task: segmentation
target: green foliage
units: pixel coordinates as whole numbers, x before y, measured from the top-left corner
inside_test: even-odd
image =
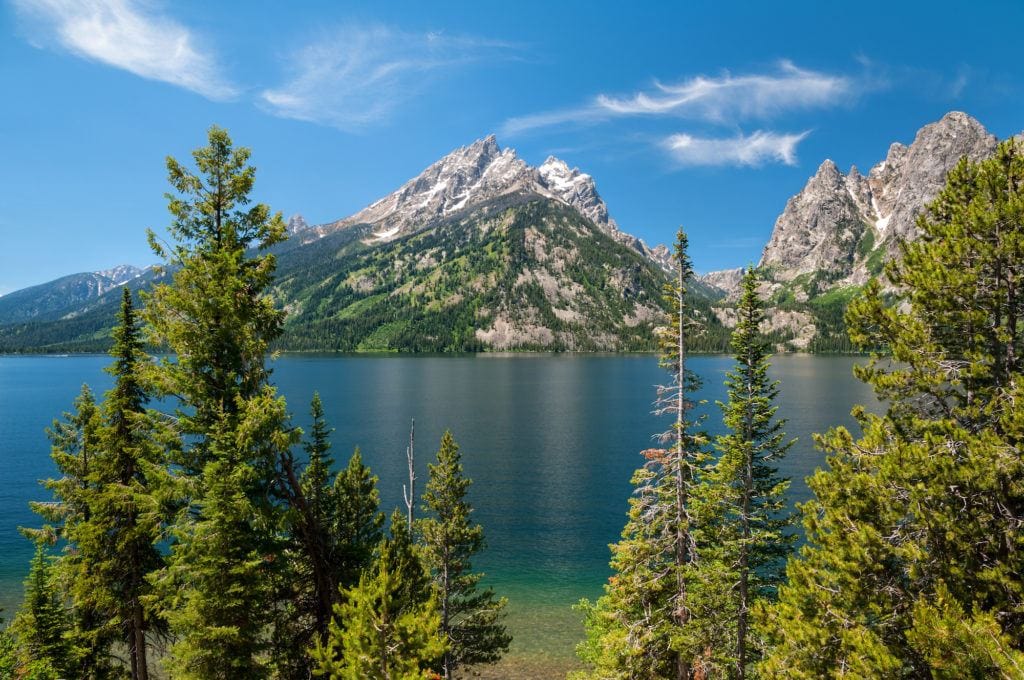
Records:
[[[62,591],[52,557],[48,556],[42,543],[37,543],[36,553],[31,563],[29,574],[25,582],[25,601],[10,627],[5,633],[7,649],[5,663],[16,668],[18,674],[41,680],[56,680],[60,677],[77,677],[77,665],[71,642],[73,630],[70,612],[65,608]]]
[[[852,343],[848,334],[845,319],[845,314],[849,302],[862,292],[863,286],[847,286],[833,289],[810,300],[808,306],[813,315],[817,331],[809,347],[813,353],[849,353],[858,351],[857,346]]]
[[[169,180],[175,193],[166,196],[173,220],[168,230],[175,243],[163,246],[150,231],[150,245],[174,269],[170,282],[157,283],[144,297],[150,342],[174,353],[148,375],[157,393],[181,399],[176,421],[186,444],[173,461],[178,472],[177,489],[184,503],[175,524],[168,564],[156,581],[158,599],[175,638],[168,664],[176,678],[258,678],[268,676],[268,630],[274,619],[277,574],[284,564],[280,534],[281,508],[274,500],[280,459],[297,441],[299,433],[288,426],[286,406],[269,384],[265,356],[271,342],[280,334],[283,318],[268,294],[275,267],[275,256],[264,251],[286,237],[281,214],[272,215],[267,205],[249,203],[256,170],[248,164],[249,149],[233,147],[226,130],[211,127],[207,145],[193,152],[197,175],[170,157],[167,161]]]
[[[688,342],[693,325],[687,306],[686,287],[692,275],[685,233],[680,229],[675,247],[676,280],[666,287],[666,301],[671,308],[670,323],[662,336],[662,363],[673,377],[670,385],[659,388],[656,413],[673,416],[673,428],[661,437],[668,447],[644,451],[648,463],[636,471],[632,479],[635,489],[621,541],[612,547],[612,576],[597,604],[581,603],[588,637],[577,653],[594,668],[578,677],[609,678],[689,677],[691,672],[716,667],[722,660],[709,657],[726,652],[720,630],[713,618],[722,605],[717,572],[699,570],[699,554],[708,535],[701,527],[708,527],[717,511],[701,479],[708,465],[707,438],[689,418],[693,405],[690,397],[700,383],[686,367]]]
[[[784,423],[775,418],[778,383],[768,379],[769,348],[759,329],[764,317],[764,302],[758,297],[756,273],[749,269],[743,279],[732,345],[736,366],[727,376],[728,402],[722,405],[724,423],[729,432],[717,438],[718,460],[706,476],[707,493],[720,513],[713,524],[701,528],[707,535],[699,569],[712,575],[705,580],[724,589],[715,598],[723,604],[715,616],[717,625],[724,631],[731,654],[729,676],[747,678],[759,654],[751,634],[751,611],[762,603],[774,599],[794,537],[786,532],[792,521],[786,510],[785,492],[789,482],[779,477],[775,466],[792,444],[782,430]]]
[[[621,349],[640,350],[654,347],[653,323],[645,321],[630,327],[623,320],[634,312],[634,302],[659,306],[657,292],[663,274],[636,252],[616,242],[570,208],[545,201],[510,203],[506,201],[483,207],[471,217],[441,223],[390,243],[369,246],[340,233],[282,255],[282,275],[276,293],[282,301],[295,301],[293,314],[277,347],[292,349],[439,351],[478,351],[486,349],[475,330],[488,327],[498,314],[509,316],[526,325],[541,324],[555,333],[555,341],[536,344],[525,342],[519,349],[597,349],[596,335],[614,334]],[[536,243],[543,238],[543,249],[563,249],[566,253],[559,279],[578,290],[572,303],[552,300],[528,271],[546,271]],[[575,305],[581,316],[573,321],[559,317],[554,311],[557,306]],[[621,292],[616,276],[625,283],[629,292]]]
[[[377,479],[363,463],[357,447],[345,469],[338,473],[331,483],[330,430],[326,423],[319,394],[315,394],[311,406],[313,425],[304,447],[308,456],[308,462],[299,479],[295,479],[292,465],[285,467],[289,511],[285,517],[285,530],[290,539],[287,571],[282,576],[286,604],[284,614],[275,629],[274,653],[278,673],[286,677],[306,678],[312,670],[312,660],[307,653],[312,644],[325,642],[333,607],[341,601],[341,589],[355,587],[362,573],[371,566],[374,550],[380,542],[384,516],[378,511],[379,497],[376,487]]]
[[[105,608],[111,601],[99,574],[102,569],[115,566],[117,557],[103,552],[102,542],[119,528],[104,512],[103,485],[116,456],[105,447],[110,438],[110,428],[104,423],[104,415],[87,386],[83,386],[81,393],[74,403],[74,413],[64,413],[65,421],[55,421],[49,433],[52,444],[51,456],[62,476],[44,481],[44,486],[53,493],[54,501],[29,503],[33,510],[43,517],[45,524],[41,529],[22,529],[25,534],[39,543],[65,542],[64,554],[50,567],[60,588],[59,598],[70,600],[69,617],[70,629],[65,636],[69,646],[68,669],[73,668],[76,676],[84,678],[101,678],[110,676],[109,651],[118,634],[111,622],[112,612]]]
[[[421,538],[424,562],[431,572],[440,607],[440,633],[447,643],[441,666],[443,677],[452,678],[456,670],[464,667],[497,662],[508,649],[512,639],[501,620],[507,602],[505,598],[496,599],[492,589],[477,590],[483,574],[473,572],[470,560],[485,545],[483,529],[480,525],[472,525],[470,519],[472,508],[465,499],[471,480],[464,476],[459,448],[449,431],[442,436],[436,464],[429,464],[430,477],[423,496],[423,510],[431,516],[416,521],[416,528]]]
[[[447,649],[439,630],[441,621],[436,596],[431,594],[426,573],[413,551],[402,517],[397,513],[392,519],[392,538],[383,541],[374,566],[360,577],[359,584],[342,592],[342,601],[334,606],[335,617],[331,620],[326,642],[318,642],[311,653],[317,665],[314,675],[336,680],[427,680],[436,676],[432,669]]]
[[[937,589],[935,600],[917,600],[912,615],[913,627],[907,634],[910,644],[925,660],[933,678],[940,680],[957,680],[961,678],[997,678],[1011,680],[1024,676],[1024,653],[1002,629],[996,617],[990,613],[976,611],[969,615],[941,584]]]
[[[876,245],[875,230],[870,227],[865,227],[860,239],[857,244],[856,257],[862,259],[869,257]]]
[[[101,424],[97,434],[97,448],[86,471],[80,498],[87,506],[80,522],[65,522],[62,534],[69,548],[61,563],[65,568],[75,610],[79,615],[78,637],[83,657],[109,655],[114,638],[129,651],[132,678],[148,678],[147,632],[164,628],[143,603],[151,589],[147,577],[162,566],[163,560],[156,545],[162,538],[164,514],[154,491],[164,474],[162,452],[164,432],[156,415],[145,411],[148,398],[140,380],[140,369],[149,362],[143,353],[130,292],[125,287],[111,354],[116,362],[107,369],[115,378],[115,384],[100,407]],[[99,660],[90,665],[103,666]]]
[[[918,222],[924,237],[905,247],[902,259],[887,265],[887,277],[903,293],[895,305],[888,304],[874,280],[850,306],[847,319],[853,341],[863,347],[882,347],[892,360],[874,354],[870,364],[855,371],[889,407],[883,416],[853,411],[863,431],[859,440],[840,427],[820,440],[830,454],[828,471],[818,471],[808,482],[817,499],[803,507],[808,543],[787,567],[788,584],[780,589],[780,602],[765,613],[774,646],[762,669],[768,677],[950,677],[957,659],[962,677],[1020,676],[1013,664],[1024,646],[1024,536],[1019,529],[1024,512],[1024,419],[1016,405],[1024,395],[1021,352],[1024,347],[1024,311],[1019,301],[1019,282],[1024,280],[1024,159],[1016,142],[1008,141],[990,159],[973,164],[963,160],[949,173],[947,185]]]

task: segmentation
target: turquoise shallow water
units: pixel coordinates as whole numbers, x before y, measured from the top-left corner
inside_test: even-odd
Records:
[[[513,661],[558,673],[572,663],[573,646],[583,633],[571,605],[583,597],[595,598],[608,574],[608,544],[616,540],[623,524],[633,469],[641,462],[639,451],[652,445],[651,435],[667,426],[650,414],[655,385],[666,378],[652,356],[483,355],[450,357],[353,357],[292,355],[276,360],[273,379],[286,398],[298,424],[308,425],[308,404],[314,390],[319,390],[333,428],[334,455],[342,464],[356,444],[379,478],[384,509],[399,506],[406,473],[405,451],[410,418],[415,418],[420,491],[427,477],[426,467],[445,428],[451,429],[463,451],[466,473],[475,481],[469,492],[477,521],[484,525],[489,544],[476,566],[488,573],[486,582],[510,599],[509,624],[515,635]],[[26,503],[47,498],[36,481],[54,473],[44,430],[55,417],[69,408],[84,381],[100,394],[110,386],[105,356],[0,357],[0,604],[9,614],[19,601],[32,545],[18,534],[17,527],[38,524]],[[808,498],[803,478],[824,462],[824,455],[813,448],[810,435],[838,424],[850,424],[849,411],[854,403],[874,404],[868,389],[851,377],[852,357],[776,356],[772,374],[781,381],[780,415],[789,419],[787,433],[800,439],[781,467],[794,481],[790,498],[795,502]],[[732,361],[725,356],[697,356],[690,365],[703,379],[707,430],[720,429],[716,400],[726,398],[721,382]]]

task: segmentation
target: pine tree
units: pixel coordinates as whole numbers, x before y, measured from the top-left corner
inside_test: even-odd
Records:
[[[70,599],[69,615],[72,625],[67,635],[74,676],[86,679],[109,677],[113,671],[109,651],[118,634],[98,599],[99,594],[88,587],[79,587],[103,556],[90,549],[82,550],[80,545],[103,532],[95,517],[95,500],[101,489],[105,455],[103,445],[104,424],[101,410],[87,385],[83,385],[81,393],[74,403],[74,412],[64,414],[64,421],[55,421],[48,433],[52,443],[51,456],[61,474],[61,478],[44,480],[43,484],[54,496],[53,502],[30,502],[30,507],[45,520],[41,529],[22,529],[23,533],[37,542],[52,544],[62,540],[65,546],[62,555],[51,565],[55,580],[59,583],[60,597]]]
[[[496,599],[492,589],[477,590],[483,574],[473,572],[470,560],[485,544],[483,527],[470,524],[471,506],[464,500],[471,480],[464,476],[459,448],[450,432],[446,431],[442,437],[436,464],[429,464],[429,478],[423,498],[423,510],[431,516],[417,521],[417,530],[422,542],[425,563],[431,571],[438,596],[441,617],[440,632],[447,641],[447,648],[440,667],[444,678],[453,678],[456,670],[463,667],[497,662],[508,649],[512,639],[500,620],[507,602],[505,598]]]
[[[392,518],[392,537],[382,541],[374,566],[362,575],[357,585],[344,591],[341,603],[335,605],[326,642],[317,644],[312,653],[317,666],[314,674],[335,680],[426,680],[437,676],[432,669],[445,652],[446,646],[440,632],[440,615],[436,596],[431,591],[430,580],[409,539],[405,518],[396,511]]]
[[[52,558],[46,552],[43,543],[38,542],[25,585],[25,601],[11,625],[10,632],[19,645],[19,657],[17,665],[18,675],[43,680],[56,680],[60,677],[75,677],[79,666],[71,647],[73,633],[70,612],[64,607],[64,599]]]
[[[143,604],[151,589],[146,577],[161,567],[162,559],[157,544],[162,536],[162,515],[159,502],[153,495],[153,479],[163,474],[158,423],[145,409],[148,397],[140,381],[140,368],[146,361],[129,289],[125,288],[111,352],[116,361],[108,370],[115,378],[115,386],[106,396],[101,408],[102,426],[99,431],[97,453],[94,457],[89,477],[92,489],[88,499],[89,520],[71,528],[65,535],[74,550],[76,567],[70,588],[75,609],[93,611],[105,624],[100,631],[117,636],[128,652],[132,680],[145,680],[149,676],[147,631],[162,628]],[[109,641],[91,639],[84,642],[94,654],[109,654]]]
[[[808,544],[787,567],[788,584],[780,589],[780,602],[766,613],[775,645],[762,668],[769,677],[1003,677],[1020,677],[1019,653],[1024,649],[1024,518],[1024,419],[1017,404],[1024,395],[1021,351],[1024,347],[1024,306],[1020,301],[1024,274],[1024,157],[1018,142],[1003,142],[993,157],[977,164],[962,160],[949,174],[946,187],[917,222],[923,235],[885,268],[896,298],[890,301],[876,280],[846,314],[852,338],[861,347],[883,347],[889,356],[873,355],[871,363],[856,372],[888,406],[883,416],[854,409],[863,433],[859,440],[840,427],[822,439],[831,467],[808,480],[817,500],[803,507]]]
[[[582,601],[588,638],[579,649],[580,657],[595,666],[593,677],[668,678],[687,680],[707,667],[709,654],[720,648],[715,645],[713,620],[717,603],[707,598],[720,590],[704,582],[706,574],[699,571],[699,543],[703,517],[716,509],[706,501],[702,477],[709,460],[706,437],[692,417],[692,394],[699,388],[699,380],[686,366],[687,353],[693,331],[686,288],[694,273],[687,253],[688,239],[680,228],[674,251],[677,279],[666,287],[666,298],[671,306],[670,324],[661,336],[661,363],[673,377],[670,385],[659,387],[655,413],[673,417],[672,429],[660,436],[666,447],[643,452],[648,461],[632,478],[635,489],[621,541],[612,547],[612,568],[616,573],[605,587],[605,593],[595,605]]]
[[[319,394],[315,394],[311,406],[313,422],[308,440],[303,444],[309,460],[300,476],[296,478],[294,461],[288,456],[285,467],[285,494],[290,508],[286,518],[286,530],[290,543],[288,572],[285,577],[287,607],[283,621],[279,621],[275,643],[278,672],[286,677],[307,678],[313,666],[307,651],[315,642],[325,643],[334,606],[340,602],[342,590],[356,585],[361,574],[371,566],[374,550],[380,542],[384,517],[379,511],[379,495],[376,487],[377,479],[362,462],[358,447],[345,468],[331,482],[330,471],[334,463],[329,455],[331,430],[326,423]]]
[[[163,361],[151,378],[159,393],[181,399],[177,417],[185,445],[174,462],[181,473],[180,485],[186,503],[175,528],[168,566],[159,579],[158,594],[176,641],[171,650],[170,666],[178,678],[261,678],[269,673],[266,655],[274,616],[277,573],[284,563],[280,532],[281,506],[276,497],[281,457],[297,442],[298,432],[289,426],[285,403],[270,384],[265,358],[270,342],[280,335],[283,317],[268,294],[275,266],[274,256],[263,251],[286,238],[283,220],[263,204],[248,205],[256,169],[249,165],[249,149],[233,147],[227,132],[214,126],[208,133],[208,145],[192,152],[198,175],[168,157],[169,180],[176,193],[167,195],[173,220],[168,230],[175,244],[164,248],[150,231],[150,246],[174,268],[170,282],[157,283],[145,299],[150,341],[171,351],[176,359]]]
[[[734,656],[731,677],[746,678],[757,655],[750,642],[751,614],[756,604],[773,599],[783,575],[785,557],[789,554],[795,536],[784,532],[793,523],[786,511],[785,491],[789,481],[779,478],[775,465],[792,445],[782,430],[784,422],[774,418],[777,408],[772,405],[778,394],[778,384],[768,377],[768,344],[760,330],[765,305],[758,295],[756,273],[749,268],[743,278],[732,344],[736,364],[726,381],[729,399],[722,407],[728,433],[717,438],[718,459],[708,477],[708,483],[722,512],[716,525],[717,534],[710,543],[724,578],[717,582],[726,589],[722,594],[726,605],[716,619],[725,627]]]

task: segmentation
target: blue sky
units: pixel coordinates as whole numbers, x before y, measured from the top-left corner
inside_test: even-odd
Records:
[[[816,2],[684,3],[552,2],[226,3],[150,0],[8,0],[0,8],[0,82],[6,99],[0,115],[0,294],[79,271],[153,262],[143,230],[167,225],[165,155],[186,158],[214,122],[229,129],[236,143],[252,147],[258,171],[255,197],[288,215],[301,212],[311,224],[345,217],[393,189],[450,150],[491,133],[533,165],[554,154],[592,174],[620,227],[653,243],[668,241],[680,223],[689,230],[696,269],[706,271],[756,262],[780,210],[826,157],[865,170],[883,158],[891,141],[911,142],[916,129],[954,109],[968,112],[1001,138],[1024,130],[1024,73],[1015,36],[1024,22],[1024,2]]]

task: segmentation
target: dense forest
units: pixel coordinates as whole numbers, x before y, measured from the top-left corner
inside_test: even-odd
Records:
[[[709,342],[682,229],[674,246],[675,275],[662,292],[669,321],[655,337],[668,380],[655,393],[655,409],[669,424],[633,476],[634,493],[602,597],[578,605],[586,629],[574,678],[694,680],[712,678],[1024,678],[1024,420],[1017,405],[1024,396],[1024,153],[1012,139],[985,162],[961,161],[918,224],[924,235],[885,267],[888,291],[877,282],[823,299],[822,314],[850,332],[833,346],[873,353],[857,373],[886,405],[884,414],[855,409],[860,435],[839,427],[818,437],[829,463],[808,480],[815,497],[793,513],[777,465],[791,445],[774,405],[780,387],[767,376],[774,342],[760,332],[766,311],[755,270],[745,272],[729,346],[735,360],[720,413],[726,431],[713,439],[694,413],[697,382],[687,357]],[[175,678],[454,678],[500,660],[512,641],[502,619],[507,601],[483,585],[469,562],[485,545],[483,528],[473,523],[459,447],[450,432],[443,435],[421,497],[415,494],[415,436],[410,432],[406,507],[384,518],[374,477],[357,451],[338,470],[320,397],[313,397],[311,432],[297,430],[265,367],[265,355],[289,331],[273,295],[284,226],[280,215],[249,199],[255,177],[247,148],[234,148],[226,132],[215,127],[194,155],[195,170],[168,159],[172,244],[149,241],[168,269],[137,301],[124,289],[110,348],[115,386],[100,400],[87,388],[49,432],[60,477],[45,482],[54,500],[36,505],[42,525],[24,532],[37,545],[22,607],[0,634],[0,677],[148,679],[159,671]],[[458,310],[448,328],[431,333],[450,349],[467,349]],[[400,333],[385,304],[375,323]],[[481,274],[489,265],[483,257],[464,265]],[[515,257],[516,241],[494,245]],[[798,519],[806,541],[797,549]]]

